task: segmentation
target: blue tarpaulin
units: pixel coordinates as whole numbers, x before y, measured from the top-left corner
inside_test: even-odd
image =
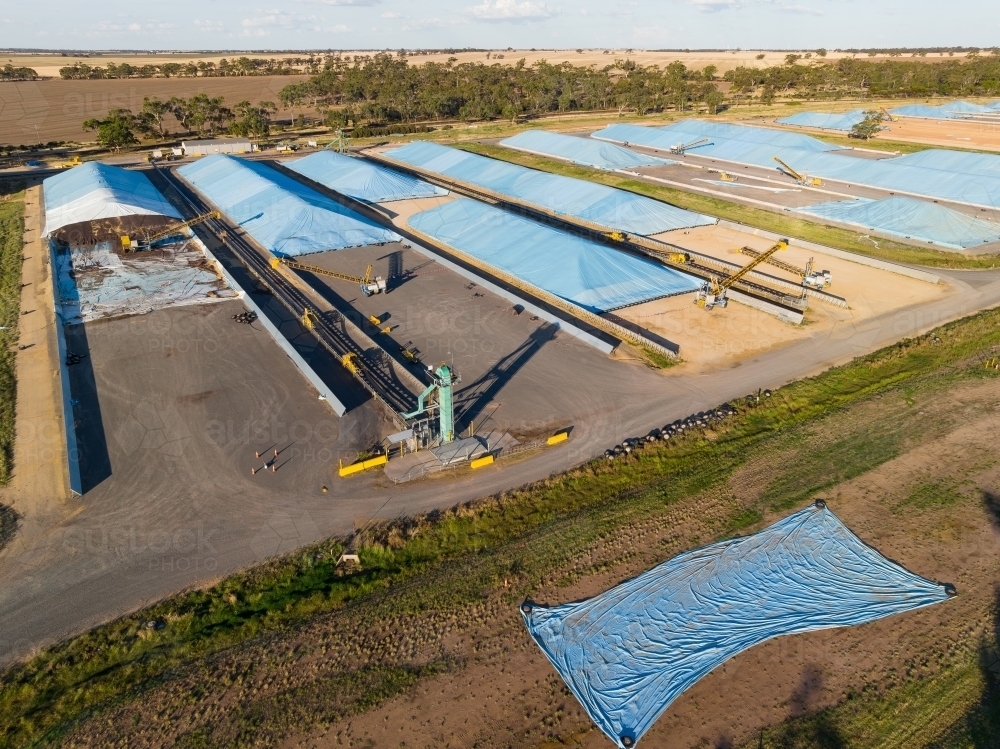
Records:
[[[657,263],[595,243],[474,200],[460,198],[409,218],[409,225],[437,240],[592,312],[598,313],[666,296],[696,290],[700,284],[698,280]]]
[[[500,145],[510,148],[553,157],[584,165],[607,170],[628,169],[642,166],[663,165],[669,161],[635,152],[610,143],[596,141],[591,139],[538,130],[529,130],[500,141]]]
[[[890,114],[897,116],[936,119],[956,119],[967,118],[973,115],[982,114],[997,114],[1000,110],[1000,101],[985,105],[981,105],[959,100],[945,103],[937,106],[923,105],[909,105],[893,109]]]
[[[866,110],[862,109],[858,109],[844,113],[812,112],[802,112],[776,120],[781,124],[849,132],[853,127],[864,119]]]
[[[96,162],[88,162],[43,180],[43,192],[46,216],[45,235],[50,234],[65,226],[82,222],[136,215],[159,215],[180,220],[180,214],[159,192],[144,174]]]
[[[233,221],[241,226],[261,245],[276,255],[290,257],[319,252],[400,240],[399,234],[380,226],[265,164],[215,153],[179,168],[178,172],[193,185]]]
[[[717,219],[685,210],[629,192],[586,181],[543,172],[429,142],[412,142],[385,154],[391,158],[551,210],[556,213],[573,216],[610,228],[645,236],[676,229],[715,224]]]
[[[949,596],[945,587],[909,572],[862,542],[824,505],[797,512],[755,535],[726,541],[684,553],[604,593],[586,601],[550,607],[524,603],[521,611],[531,635],[595,722],[620,748],[633,745],[680,694],[734,655],[774,637],[823,629],[856,625],[941,602]]]
[[[802,213],[858,226],[907,239],[915,239],[936,244],[947,248],[960,250],[1000,241],[1000,224],[975,218],[940,205],[916,199],[897,196],[880,200],[861,199],[827,202],[795,209]]]
[[[328,150],[324,150],[287,163],[286,167],[329,189],[362,201],[373,203],[448,195],[447,190],[405,174],[399,173],[369,161]]]
[[[1000,208],[1000,156],[933,149],[894,158],[872,159],[853,156],[850,149],[842,149],[801,133],[780,133],[770,129],[741,125],[723,125],[695,120],[685,120],[662,128],[615,124],[594,133],[591,137],[653,148],[668,148],[670,144],[691,142],[701,137],[708,137],[710,142],[689,150],[688,154],[735,163],[778,169],[774,156],[778,156],[799,172],[831,180],[968,204],[978,207]]]

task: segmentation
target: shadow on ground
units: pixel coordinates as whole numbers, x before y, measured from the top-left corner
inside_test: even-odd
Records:
[[[73,415],[78,447],[82,486],[84,494],[112,475],[112,469],[90,350],[85,324],[65,325],[65,332],[67,355],[72,353],[81,357],[77,363],[69,367],[70,390],[73,401]]]
[[[9,541],[13,538],[17,531],[20,519],[20,515],[12,508],[4,504],[0,504],[0,551],[4,548]]]
[[[993,624],[992,631],[984,637],[979,647],[978,660],[985,687],[982,698],[975,707],[947,730],[939,741],[931,746],[935,749],[942,749],[955,746],[970,746],[976,749],[1000,749],[1000,581],[996,581],[991,616]],[[984,508],[996,532],[1000,532],[1000,494],[984,490],[983,495]]]

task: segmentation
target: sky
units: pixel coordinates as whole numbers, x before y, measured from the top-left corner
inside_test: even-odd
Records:
[[[994,46],[1000,38],[1000,4],[994,0],[704,0],[380,0],[185,0],[92,0],[37,0],[26,2],[7,1],[0,5],[0,46],[9,48],[130,49],[379,49],[460,47],[499,48],[699,48],[790,49],[909,46]]]

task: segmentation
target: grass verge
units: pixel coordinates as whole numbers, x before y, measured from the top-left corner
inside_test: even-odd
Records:
[[[595,182],[637,193],[687,209],[773,232],[888,261],[940,268],[972,269],[995,267],[999,261],[993,256],[968,256],[908,245],[884,239],[878,239],[878,247],[855,232],[838,227],[824,225],[758,208],[741,205],[710,196],[693,193],[624,176],[498,146],[473,142],[459,142],[452,145],[468,151],[543,171]]]
[[[16,351],[19,311],[24,219],[23,191],[0,199],[0,484],[6,485],[9,480],[13,466],[15,431],[16,384]]]
[[[957,378],[997,377],[978,362],[1000,346],[1000,311],[990,311],[944,326],[922,338],[906,341],[776,391],[772,396],[707,434],[694,434],[640,451],[638,458],[610,463],[601,459],[536,485],[470,505],[373,530],[357,541],[362,567],[354,571],[335,565],[344,543],[336,538],[226,579],[207,590],[184,593],[44,651],[0,677],[0,745],[35,746],[58,740],[82,722],[204,668],[232,684],[233,670],[210,665],[241,653],[251,669],[264,664],[267,644],[294,633],[332,611],[346,630],[350,617],[361,617],[357,635],[349,632],[344,647],[358,652],[376,635],[393,654],[401,636],[391,623],[406,615],[448,618],[482,605],[484,592],[510,576],[516,583],[507,595],[512,600],[557,571],[577,571],[581,551],[627,524],[665,517],[665,508],[724,483],[751,456],[775,453],[801,443],[828,418],[847,417],[874,397],[907,389],[913,393],[951,386]],[[824,488],[857,475],[902,452],[903,435],[915,433],[916,412],[900,396],[898,417],[879,421],[887,432],[840,436],[809,448],[804,466],[786,461],[796,480],[775,472],[761,508],[723,507],[710,535],[690,542],[701,543],[749,528],[770,511],[796,506]],[[360,685],[354,702],[337,710],[350,713],[406,689],[423,671],[398,672],[393,664],[355,664],[325,678]],[[282,705],[303,702],[288,691],[245,711],[233,733],[191,737],[189,745],[239,746],[243,730],[265,731],[266,716],[284,715]],[[427,669],[452,667],[431,661]],[[414,637],[424,637],[425,629],[417,626]]]
[[[985,749],[1000,746],[1000,690],[991,675],[973,660],[939,673],[933,678],[914,680],[885,691],[874,690],[856,695],[833,707],[768,728],[743,745],[742,749],[889,749],[908,749],[916,747],[967,747],[971,749]]]

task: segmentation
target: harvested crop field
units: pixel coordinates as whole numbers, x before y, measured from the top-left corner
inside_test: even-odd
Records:
[[[143,699],[113,703],[78,724],[68,719],[56,732],[62,746],[206,746],[605,747],[608,741],[592,725],[524,630],[516,605],[527,596],[547,605],[589,597],[686,550],[738,533],[750,533],[820,497],[864,541],[914,573],[958,586],[958,597],[933,607],[854,627],[779,638],[742,653],[697,683],[668,709],[643,741],[657,747],[914,747],[948,738],[948,745],[989,746],[998,729],[990,690],[995,689],[997,583],[1000,578],[1000,448],[989,438],[1000,422],[997,371],[982,365],[1000,349],[996,312],[986,312],[773,392],[770,397],[737,401],[738,415],[612,462],[602,460],[520,492],[373,533],[361,543],[362,570],[331,577],[332,598],[354,574],[366,592],[333,609],[213,652],[190,650],[189,661],[134,692]],[[220,585],[188,602],[169,602],[91,635],[78,646],[94,660],[136,637],[129,632],[145,618],[163,616],[163,632],[140,634],[162,657],[205,612],[258,604],[248,579]],[[46,671],[44,659],[34,665],[32,687],[6,693],[7,737],[29,738],[30,725],[13,723]],[[282,576],[300,568],[311,577],[341,548],[323,545],[282,563]],[[47,696],[46,722],[71,704],[72,689]],[[99,663],[91,693],[116,673]],[[304,592],[304,606],[318,612],[322,594]],[[279,599],[286,613],[300,604]]]
[[[82,130],[81,125],[87,118],[102,118],[112,108],[128,108],[135,112],[141,111],[143,97],[156,97],[164,101],[172,97],[189,98],[199,93],[224,97],[229,107],[244,99],[254,103],[266,100],[278,103],[278,93],[284,86],[304,81],[307,76],[251,76],[245,77],[191,78],[161,78],[114,80],[63,80],[59,79],[19,82],[4,82],[0,87],[0,142],[14,145],[53,141],[69,141],[86,142],[94,139],[93,134]],[[169,131],[178,132],[181,127],[169,116],[164,122]],[[288,118],[299,110],[282,110],[278,118]]]

